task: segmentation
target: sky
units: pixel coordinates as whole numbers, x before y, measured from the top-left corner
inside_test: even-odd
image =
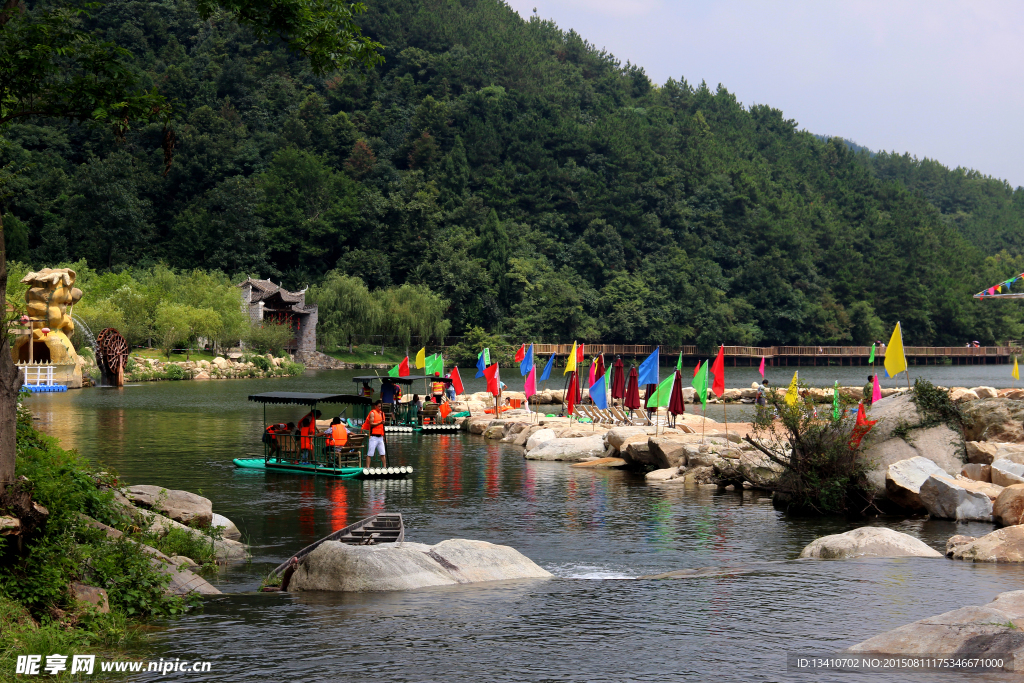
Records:
[[[980,0],[966,2],[901,0],[875,1],[715,0],[507,0],[524,18],[536,13],[564,30],[573,29],[595,46],[643,68],[656,84],[683,77],[694,86],[704,81],[714,90],[720,83],[745,105],[762,104],[774,107],[812,133],[844,137],[875,151],[892,151],[935,159],[951,168],[963,166],[1009,182],[1012,187],[1024,186],[1024,45],[1024,3]]]

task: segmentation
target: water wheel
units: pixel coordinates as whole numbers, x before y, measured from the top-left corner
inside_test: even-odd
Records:
[[[129,353],[128,343],[120,333],[114,328],[106,328],[100,332],[96,339],[96,361],[101,373],[101,384],[107,386],[123,386],[124,380],[124,369]]]

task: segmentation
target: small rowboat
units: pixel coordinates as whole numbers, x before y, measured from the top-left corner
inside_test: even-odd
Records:
[[[352,545],[373,545],[385,543],[400,543],[404,541],[404,526],[401,513],[379,513],[338,530],[299,551],[291,558],[277,567],[271,574],[282,574],[290,565],[295,564],[326,541],[335,541]]]

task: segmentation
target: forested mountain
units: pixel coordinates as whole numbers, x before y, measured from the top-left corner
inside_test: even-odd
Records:
[[[447,299],[454,334],[473,324],[526,339],[757,344],[865,342],[880,337],[899,319],[909,343],[951,343],[1022,336],[1024,317],[1013,302],[972,302],[972,293],[1024,269],[1016,257],[985,258],[1002,249],[1024,252],[1021,194],[991,180],[892,155],[859,156],[840,139],[821,141],[769,106],[743,107],[729,91],[673,80],[659,87],[637,65],[623,65],[579,36],[537,18],[524,20],[498,0],[374,0],[360,22],[366,34],[386,45],[383,67],[317,79],[284,46],[264,46],[229,21],[200,21],[189,0],[102,2],[90,21],[109,38],[130,49],[155,88],[176,100],[174,163],[165,168],[162,125],[143,126],[118,139],[109,130],[39,121],[9,126],[0,160],[20,172],[6,202],[10,258],[46,265],[84,258],[101,271],[162,263],[178,269],[202,268],[271,278],[293,288],[318,283],[332,270],[361,277],[370,288],[424,283]]]

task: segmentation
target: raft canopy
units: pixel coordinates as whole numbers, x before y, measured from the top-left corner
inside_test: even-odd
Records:
[[[320,403],[337,403],[357,405],[371,405],[372,399],[363,396],[348,394],[288,392],[267,392],[248,396],[249,401],[268,404],[314,405]]]
[[[411,375],[402,377],[382,376],[372,375],[370,376],[360,376],[351,378],[353,382],[369,384],[372,381],[379,381],[383,383],[410,385],[415,381],[433,378],[420,375],[414,376]]]

